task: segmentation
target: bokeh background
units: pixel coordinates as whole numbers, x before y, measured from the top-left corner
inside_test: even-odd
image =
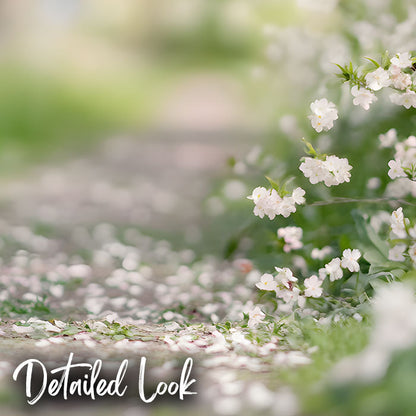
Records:
[[[297,64],[308,59],[306,48],[291,52],[299,57],[298,62],[289,62],[284,57],[283,45],[270,44],[274,29],[300,25],[313,36],[335,28],[340,16],[332,13],[336,2],[313,2],[312,8],[304,1],[239,0],[223,1],[182,0],[140,1],[127,0],[113,1],[64,1],[54,0],[18,1],[4,0],[0,4],[1,32],[0,78],[1,82],[0,135],[2,172],[7,173],[31,163],[69,155],[73,151],[86,150],[113,136],[127,134],[139,140],[145,131],[160,132],[163,139],[180,138],[189,132],[221,134],[226,143],[229,132],[256,136],[253,141],[262,141],[261,132],[273,120],[300,103],[296,87],[279,78],[284,69],[307,74],[307,68],[300,68]],[[272,81],[264,82],[264,61],[279,61]],[[274,92],[272,101],[269,93],[271,86]],[[296,42],[289,46],[295,50]],[[299,84],[306,83],[299,77]]]
[[[217,131],[253,127],[255,118],[248,109],[249,101],[244,83],[259,35],[255,30],[259,23],[248,2],[159,1],[76,1],[43,0],[39,1],[3,1],[0,6],[1,30],[1,90],[2,94],[1,121],[2,169],[6,172],[15,167],[40,160],[44,161],[73,150],[82,150],[115,135],[126,134],[138,137],[146,130],[162,131],[167,135],[176,131]]]
[[[292,217],[277,224],[253,218],[251,202],[245,198],[255,186],[265,185],[264,172],[274,178],[298,176],[299,157],[303,155],[302,135],[322,150],[348,157],[354,167],[351,185],[330,191],[303,182],[312,201],[337,197],[376,196],[387,188],[389,180],[386,173],[389,150],[378,151],[377,136],[395,125],[403,137],[415,132],[415,112],[395,107],[381,96],[370,115],[352,105],[349,90],[340,86],[334,63],[362,62],[362,56],[415,49],[416,5],[414,0],[75,0],[1,0],[0,9],[0,244],[4,264],[3,291],[12,301],[2,303],[1,317],[16,319],[42,313],[35,295],[21,274],[40,266],[32,259],[47,258],[41,266],[58,273],[80,264],[112,269],[114,257],[126,271],[141,267],[141,254],[160,274],[162,287],[170,266],[193,265],[206,254],[215,254],[214,266],[243,256],[251,259],[260,271],[272,270],[276,264],[287,265],[293,260],[276,242],[276,227],[292,224]],[[376,393],[353,386],[304,400],[316,414],[338,415],[337,404],[345,414],[372,414],[381,395],[393,411],[401,406],[412,416],[414,375],[406,364],[375,389]],[[306,208],[294,218],[305,231],[306,248],[335,244],[342,248],[352,247],[361,239],[352,223],[350,206]],[[341,326],[308,340],[323,351],[312,370],[282,375],[302,392],[314,392],[315,382],[342,356],[358,352],[367,340],[356,322],[347,330]],[[63,320],[100,307],[99,298],[103,296],[95,282],[91,288],[60,297],[54,295],[44,317],[59,311]],[[307,118],[310,101],[325,96],[337,103],[342,116],[330,135],[315,135]],[[134,313],[137,318],[145,308],[138,303],[129,311],[121,302],[113,308],[123,318]],[[150,321],[166,323],[159,313],[172,305],[154,302]],[[125,243],[135,250],[125,266],[125,254],[120,248]],[[80,309],[66,297],[79,292]],[[372,175],[378,178],[376,189],[367,187]],[[31,353],[32,344],[22,342],[23,354]],[[270,374],[273,382],[280,382],[281,372]],[[33,281],[42,280],[41,272],[33,271]],[[11,409],[10,398],[7,390],[2,397]],[[8,348],[4,348],[2,361],[10,358]],[[21,299],[19,290],[26,290],[30,296]],[[230,284],[231,298],[240,296]],[[410,391],[404,401],[399,393]],[[14,280],[22,286],[14,290]],[[96,249],[97,244],[111,249]]]
[[[79,224],[84,214],[102,221],[132,223],[166,232],[176,228],[177,240],[185,236],[184,245],[201,239],[193,223],[210,222],[207,218],[217,217],[235,205],[243,208],[225,219],[230,235],[247,214],[247,204],[238,204],[249,191],[244,178],[246,167],[236,162],[251,150],[253,162],[265,142],[273,154],[288,159],[301,152],[301,146],[292,146],[307,125],[305,113],[315,94],[326,92],[328,79],[335,84],[333,62],[341,62],[362,52],[361,44],[342,35],[352,22],[364,15],[376,16],[376,1],[367,8],[359,1],[232,0],[228,1],[178,0],[63,1],[57,0],[18,1],[4,0],[0,6],[1,31],[0,44],[0,171],[5,199],[14,201],[12,213],[23,211],[21,218],[43,219]],[[217,228],[208,228],[215,231],[204,240],[202,250],[224,249],[216,236]],[[99,211],[88,210],[91,205],[101,206]],[[224,185],[225,176],[235,180]]]

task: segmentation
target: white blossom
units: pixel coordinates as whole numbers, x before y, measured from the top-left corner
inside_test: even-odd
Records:
[[[335,120],[338,119],[338,112],[334,103],[329,101],[325,98],[319,100],[315,100],[310,106],[312,113],[313,114],[307,117],[311,120],[312,127],[318,132],[327,131],[332,128]]]
[[[263,187],[258,187],[253,190],[252,195],[247,198],[252,199],[255,204],[254,210],[254,214],[262,219],[266,214],[270,219],[270,220],[274,219],[276,215],[276,210],[275,206],[282,200],[275,189],[268,190]]]
[[[285,303],[293,303],[297,301],[300,293],[300,289],[296,287],[293,287],[292,290],[286,289],[280,290],[278,293],[278,297],[283,299]]]
[[[414,239],[416,239],[416,225],[414,226],[409,228],[408,231],[409,235]]]
[[[329,182],[332,178],[329,172],[325,167],[323,161],[319,159],[309,157],[305,157],[299,168],[303,173],[306,178],[308,178],[311,183],[314,184],[318,183],[322,181]]]
[[[343,257],[342,255],[341,265],[343,268],[347,268],[350,272],[357,272],[361,269],[358,263],[358,260],[361,256],[361,252],[357,249],[347,249],[343,251]]]
[[[338,158],[336,155],[326,156],[325,162],[317,158],[305,157],[299,168],[307,179],[313,184],[324,182],[326,186],[330,187],[331,186],[338,185],[345,182],[349,182],[351,175],[349,171],[353,168],[348,164],[348,159],[344,158]]]
[[[408,110],[411,106],[412,107],[416,108],[416,93],[413,91],[408,89],[406,92],[402,93],[394,93],[390,95],[390,98],[391,102],[397,105],[404,106]]]
[[[325,269],[326,271],[329,275],[330,281],[340,280],[343,276],[343,272],[341,266],[341,259],[339,258],[333,258],[329,263],[325,265]]]
[[[265,317],[265,315],[261,310],[259,306],[257,306],[249,312],[249,318],[248,325],[251,329],[252,328],[256,326],[260,323],[262,322]]]
[[[416,189],[415,190],[416,183],[407,177],[413,174],[416,163],[416,136],[409,136],[406,140],[395,144],[395,151],[394,160],[390,160],[388,164],[390,168],[388,174],[391,179],[397,179],[394,185],[394,189],[388,186],[385,193],[391,196],[401,197],[410,192],[414,196]],[[408,168],[409,172],[405,172]]]
[[[336,180],[337,184],[345,182],[349,182],[351,175],[349,172],[352,168],[348,163],[348,159],[344,158],[338,158],[337,156],[331,155],[332,156],[327,156],[325,162],[324,161],[325,166],[329,171],[329,172],[333,174]]]
[[[406,232],[405,225],[405,221],[407,222],[408,220],[404,218],[403,210],[401,206],[398,209],[392,212],[390,220],[391,228],[394,234],[398,236],[400,238],[405,238],[407,234]]]
[[[375,318],[375,328],[370,340],[370,345],[390,351],[397,349],[407,348],[416,341],[416,305],[414,289],[404,283],[394,282],[387,285],[384,285],[378,288],[373,303]]]
[[[34,331],[34,327],[30,326],[18,326],[14,324],[12,326],[12,330],[17,333],[22,334],[28,334],[33,332]]]
[[[353,104],[356,105],[360,105],[364,110],[368,110],[373,102],[377,101],[377,98],[374,93],[365,88],[360,88],[357,86],[353,86],[351,90],[351,94],[355,97],[353,100]]]
[[[395,160],[400,160],[401,165],[403,169],[406,168],[413,169],[416,161],[416,136],[409,136],[404,142],[400,142],[395,145],[395,149],[396,151],[394,156]]]
[[[404,261],[405,259],[404,255],[403,255],[407,247],[405,244],[398,244],[389,250],[388,257],[389,260],[394,261]]]
[[[319,279],[323,281],[326,277],[328,273],[327,269],[325,267],[318,269],[318,275]]]
[[[306,303],[306,299],[305,296],[298,295],[300,296],[297,297],[297,301],[299,308],[304,308]]]
[[[402,90],[404,90],[411,86],[412,82],[411,76],[408,74],[402,72],[399,66],[392,65],[389,70],[390,76],[391,82],[392,80],[393,87]]]
[[[285,244],[283,248],[285,252],[290,252],[291,250],[295,250],[303,247],[302,238],[303,232],[302,228],[298,227],[294,227],[288,226],[290,227],[279,228],[277,232],[278,237],[284,239]]]
[[[377,177],[371,177],[373,178],[369,178],[367,182],[367,188],[371,190],[375,190],[380,188],[381,184],[381,179]]]
[[[411,135],[411,136],[408,137],[404,142],[405,145],[411,147],[416,147],[416,136]]]
[[[383,68],[379,67],[374,71],[369,73],[365,76],[365,80],[367,84],[368,88],[369,88],[374,91],[377,91],[385,87],[391,86],[391,82],[388,71],[384,70]]]
[[[256,287],[262,290],[272,291],[277,289],[277,283],[274,279],[273,275],[266,273],[266,274],[261,275],[260,282],[256,283]]]
[[[416,263],[416,242],[409,247],[408,253],[413,263]]]
[[[277,215],[281,215],[286,218],[292,213],[296,212],[295,202],[292,197],[288,196],[284,196],[286,197],[283,197],[277,208],[276,206],[276,211],[275,211]]]
[[[402,164],[400,160],[390,160],[388,163],[389,168],[388,175],[391,179],[394,179],[407,176],[402,167]]]
[[[321,288],[322,282],[316,275],[312,275],[312,276],[306,279],[305,278],[304,284],[306,288],[305,292],[305,296],[308,297],[314,297],[316,298],[321,296],[323,292],[323,289]]]
[[[385,192],[385,196],[393,198],[402,198],[410,194],[414,197],[416,197],[416,182],[411,180],[407,178],[399,178],[392,182],[388,182]]]
[[[412,64],[411,55],[408,51],[403,53],[397,53],[396,56],[391,59],[391,64],[400,68],[406,68],[411,66]]]
[[[292,191],[292,197],[295,203],[299,205],[301,205],[305,203],[305,197],[304,199],[305,192],[302,188],[298,187]]]
[[[290,283],[295,282],[299,279],[293,276],[293,272],[288,268],[281,268],[275,267],[275,269],[278,273],[276,277],[277,284],[281,284],[287,288],[291,289],[292,284]]]
[[[321,249],[317,248],[313,248],[311,252],[311,258],[314,259],[322,260],[330,254],[331,254],[332,250],[333,249],[329,246],[326,246]]]
[[[380,147],[384,148],[385,147],[390,147],[397,142],[397,133],[396,129],[393,128],[389,130],[384,134],[380,134],[379,137],[380,143]]]

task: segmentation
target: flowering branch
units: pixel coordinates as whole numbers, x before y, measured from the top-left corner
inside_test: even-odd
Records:
[[[364,199],[356,198],[348,198],[338,197],[331,200],[325,201],[316,201],[312,203],[305,205],[312,206],[321,206],[337,204],[356,203],[389,203],[393,202],[406,205],[412,206],[416,206],[416,204],[405,200],[394,198],[385,197],[383,198],[362,198]]]

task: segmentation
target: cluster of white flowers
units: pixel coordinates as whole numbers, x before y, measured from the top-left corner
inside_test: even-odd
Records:
[[[391,179],[404,178],[414,179],[416,171],[416,136],[409,136],[405,141],[396,143],[395,146],[395,151],[394,160],[390,160],[388,163],[389,169],[390,167],[388,174]]]
[[[392,65],[389,70],[390,77],[393,87],[398,89],[401,90],[405,90],[411,86],[412,84],[412,79],[410,75],[406,73],[402,72],[401,67],[394,65]]]
[[[251,196],[246,197],[254,201],[255,206],[253,211],[255,215],[262,218],[266,215],[272,221],[277,215],[281,215],[286,218],[292,213],[296,212],[296,205],[305,204],[305,191],[299,187],[293,190],[292,194],[281,197],[275,189],[267,189],[263,187],[256,187],[253,191]]]
[[[296,303],[302,308],[305,304],[305,297],[300,295],[301,291],[295,284],[298,280],[293,274],[293,272],[288,268],[280,268],[276,267],[277,274],[274,276],[268,273],[264,274],[260,277],[260,281],[256,285],[256,287],[261,290],[271,291],[275,291],[277,297],[282,299],[287,305],[292,306]]]
[[[406,197],[410,195],[411,197],[416,198],[416,182],[407,178],[400,178],[388,183],[384,193],[385,196],[391,198],[402,198]]]
[[[303,244],[301,240],[303,235],[303,231],[301,227],[287,226],[289,227],[279,228],[277,232],[277,236],[284,239],[285,244],[283,248],[285,252],[289,252],[293,250],[299,249],[303,247]]]
[[[331,282],[337,280],[341,279],[343,276],[343,268],[347,269],[351,272],[359,272],[360,268],[358,261],[361,256],[361,252],[357,249],[345,249],[343,252],[342,258],[337,257],[333,259],[322,268],[319,271],[319,275],[322,280],[328,275]]]
[[[416,93],[412,90],[409,89],[405,91],[407,92],[401,93],[392,93],[390,96],[390,100],[395,104],[400,106],[404,106],[407,110],[411,107],[416,108]]]
[[[373,92],[378,91],[384,88],[391,87],[399,91],[393,92],[390,96],[391,102],[397,105],[404,106],[407,110],[411,107],[416,108],[416,99],[415,84],[410,74],[405,71],[412,66],[412,55],[408,52],[398,53],[390,60],[390,64],[387,69],[380,67],[373,71],[368,73],[364,78],[366,87],[354,85],[350,91],[354,97],[353,104],[362,106],[367,111],[371,104],[378,99]]]
[[[305,279],[303,283],[305,288],[303,292],[297,283],[298,279],[294,276],[292,271],[288,268],[280,268],[276,267],[277,275],[275,276],[269,273],[264,274],[260,277],[260,281],[256,283],[256,287],[261,290],[270,291],[275,291],[277,297],[282,299],[288,307],[293,307],[296,303],[302,309],[305,304],[305,298],[310,297],[317,298],[322,296],[323,292],[322,284],[328,275],[331,282],[343,278],[343,268],[347,269],[351,272],[358,272],[360,268],[358,261],[361,256],[361,252],[357,249],[345,249],[342,254],[342,258],[334,258],[323,268],[319,269],[318,275],[313,275]]]
[[[398,239],[409,240],[409,243],[402,242],[394,245],[389,251],[388,258],[392,261],[400,262],[405,261],[407,256],[410,258],[413,263],[416,263],[416,226],[411,226],[409,219],[404,217],[402,206],[396,210],[392,212],[390,220],[391,232],[390,239],[393,240]]]
[[[412,65],[412,58],[410,53],[408,52],[404,52],[406,53],[400,53],[396,54],[396,56],[391,59],[391,64],[396,67],[402,69],[409,67]]]
[[[379,67],[373,71],[368,73],[358,82],[353,82],[351,93],[353,97],[353,104],[361,107],[365,110],[369,110],[371,104],[377,101],[376,92],[389,87],[393,88],[395,91],[389,96],[392,103],[403,106],[408,109],[411,107],[416,107],[416,93],[415,91],[416,85],[410,73],[410,68],[413,64],[411,54],[408,52],[396,54],[390,61],[389,66]]]
[[[315,100],[310,106],[312,113],[309,117],[311,121],[312,127],[318,132],[327,131],[333,127],[334,121],[338,119],[338,112],[336,107],[334,103],[329,101],[325,98],[321,99]]]
[[[349,163],[347,158],[339,158],[333,155],[327,156],[325,160],[309,157],[305,157],[299,168],[307,179],[313,184],[324,182],[328,187],[350,181],[351,175],[349,171],[353,168]]]

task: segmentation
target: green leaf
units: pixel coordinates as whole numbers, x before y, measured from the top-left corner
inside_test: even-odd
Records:
[[[155,339],[155,337],[153,336],[143,336],[145,337],[141,337],[138,339],[144,342],[154,341]]]
[[[229,239],[226,245],[224,252],[224,257],[225,259],[229,259],[235,252],[237,249],[239,245],[240,240],[240,236],[236,237],[233,237]]]
[[[294,176],[292,176],[290,177],[284,181],[281,187],[281,189],[286,193],[290,193],[286,191],[287,185],[288,185],[296,179],[296,177]]]
[[[416,281],[416,270],[413,270],[403,274],[401,277],[404,280],[412,280]]]
[[[388,51],[386,50],[383,54],[381,60],[381,65],[383,69],[388,69],[389,65],[390,67],[391,61],[390,56]]]
[[[364,259],[369,262],[371,266],[375,266],[384,265],[386,262],[386,258],[380,251],[375,248],[370,247],[366,250],[363,256]]]
[[[318,157],[318,153],[317,152],[314,148],[310,142],[308,142],[305,138],[301,138],[302,142],[306,145],[305,152],[306,153],[314,157]]]
[[[273,189],[275,189],[278,193],[280,189],[279,183],[278,185],[278,182],[274,181],[274,180],[267,176],[265,176],[268,181]]]
[[[348,70],[340,65],[335,63],[336,66],[341,70],[341,74],[336,74],[337,77],[342,78],[346,81],[349,81],[351,77],[351,76]]]
[[[380,255],[384,257],[384,261],[388,260],[389,245],[386,241],[382,240],[371,226],[368,220],[364,218],[363,213],[358,210],[352,211],[352,215],[356,225],[357,230],[360,235],[363,244],[367,245],[370,244],[378,250]]]
[[[372,63],[377,67],[375,68],[379,68],[380,66],[380,64],[376,61],[373,59],[369,57],[364,57],[364,59],[366,59]]]
[[[381,273],[373,273],[365,274],[360,271],[358,275],[357,283],[357,288],[356,288],[358,293],[363,293],[368,285],[375,279],[379,278],[381,276],[385,274]]]
[[[74,335],[80,332],[82,330],[75,326],[70,326],[66,328],[60,333],[63,335]]]

